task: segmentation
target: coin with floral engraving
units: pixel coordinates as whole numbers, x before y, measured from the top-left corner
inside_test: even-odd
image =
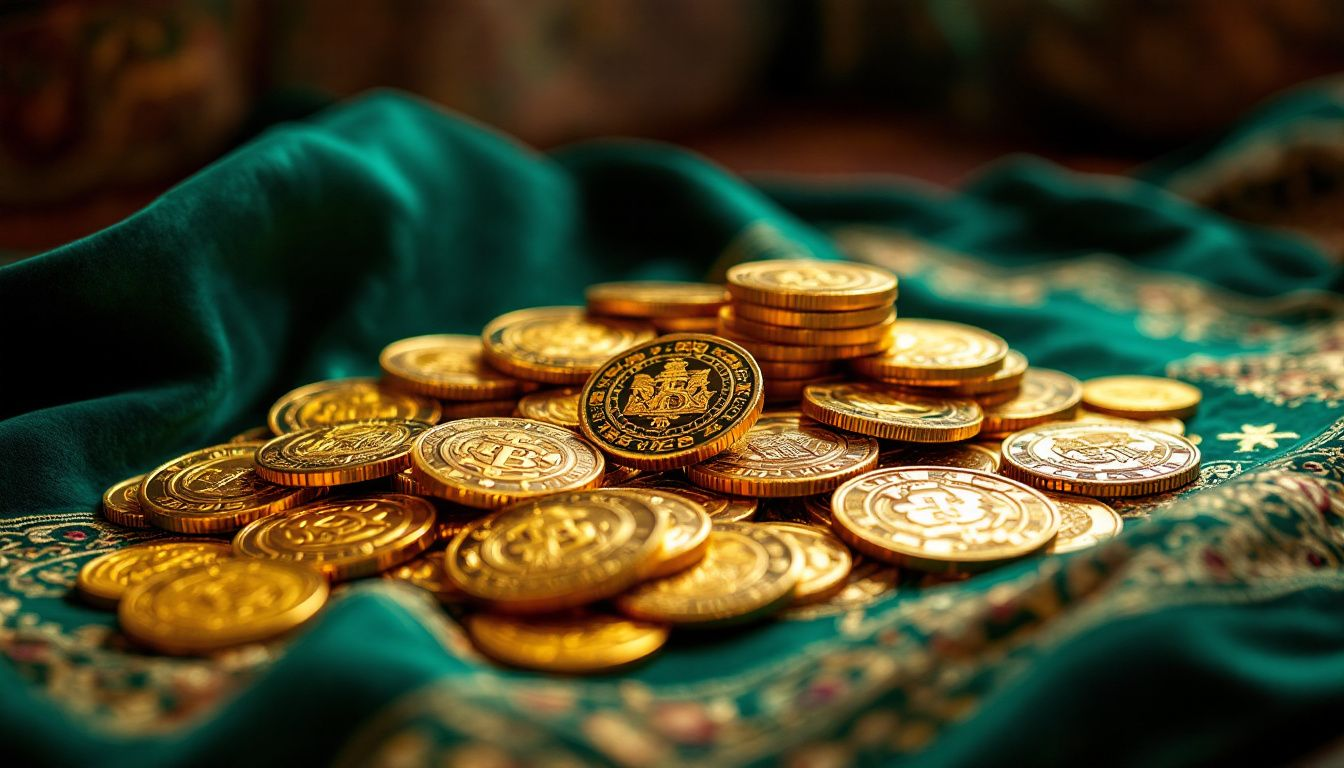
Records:
[[[1049,421],[1069,420],[1076,414],[1082,395],[1082,384],[1074,377],[1059,371],[1040,368],[1030,368],[1023,377],[1022,385],[1016,397],[1008,402],[986,408],[982,431],[989,434],[1004,434]]]
[[[895,275],[883,268],[850,262],[804,259],[752,261],[734,266],[726,272],[729,293],[736,300],[760,305],[807,311],[847,311],[889,305],[896,299],[897,280]]]
[[[256,473],[255,456],[262,443],[229,443],[197,450],[177,458],[147,473],[140,487],[141,510],[154,526],[181,533],[214,533],[231,532],[256,519],[300,505],[318,496],[320,489],[282,486],[264,480]]]
[[[771,497],[793,497],[810,495],[833,489],[850,477],[874,468],[878,460],[879,446],[876,439],[835,430],[795,412],[781,412],[763,415],[744,438],[725,451],[686,469],[687,477],[695,484],[722,493],[744,496]]]
[[[1051,555],[1081,550],[1118,535],[1123,527],[1123,519],[1112,507],[1097,499],[1073,495],[1049,492],[1045,493],[1061,512],[1061,524],[1057,537],[1047,550]]]
[[[793,601],[794,606],[825,600],[843,588],[853,564],[853,559],[847,547],[829,531],[812,525],[784,522],[766,523],[792,537],[799,546],[803,559],[803,568]]]
[[[292,432],[273,438],[258,449],[256,456],[256,472],[265,480],[282,485],[322,487],[354,483],[391,475],[410,466],[409,456],[414,440],[430,426],[421,422],[398,420],[372,420],[321,426]]]
[[[141,543],[115,550],[97,557],[85,564],[79,571],[76,582],[76,589],[85,600],[98,607],[113,608],[129,588],[162,573],[213,562],[232,554],[231,548],[224,542],[206,540],[192,541],[174,540]]]
[[[1036,426],[1011,435],[1003,441],[1001,472],[1005,475],[1047,490],[1108,498],[1146,495],[1168,491],[1188,484],[1198,477],[1201,457],[1198,448],[1183,437],[1151,428],[1116,424],[1092,424],[1064,422]]]
[[[139,475],[117,483],[105,491],[102,498],[102,506],[103,516],[110,522],[124,527],[145,528],[152,527],[141,509],[139,490],[145,475]]]
[[[927,385],[955,385],[972,380],[988,378],[1002,367],[1009,348],[1002,338],[985,330],[964,324],[940,320],[902,318],[895,321],[889,332],[891,342],[882,354],[854,359],[850,364],[854,371],[866,376],[894,382]]]
[[[433,424],[440,420],[441,406],[431,399],[382,387],[375,378],[349,378],[324,381],[300,387],[285,394],[273,405],[268,415],[268,422],[273,432],[278,435],[297,430],[346,422],[376,419],[402,419]]]
[[[635,494],[653,505],[664,518],[665,530],[662,546],[657,563],[649,573],[649,578],[666,576],[690,566],[702,558],[707,547],[712,521],[702,505],[686,496],[674,492],[645,488],[609,488],[611,492],[625,492]]]
[[[743,496],[731,496],[710,491],[691,483],[679,472],[664,472],[660,473],[646,473],[622,483],[623,487],[646,488],[671,492],[688,498],[702,506],[714,522],[737,522],[750,520],[756,513],[760,504],[756,498]]]
[[[510,616],[487,613],[472,614],[464,620],[464,625],[475,646],[484,654],[504,664],[521,668],[561,674],[589,674],[615,671],[644,659],[659,650],[667,641],[669,629],[663,625],[590,612],[574,612],[560,615],[542,616]]]
[[[610,357],[656,337],[655,328],[641,321],[587,315],[582,307],[561,306],[524,309],[508,313],[493,320],[485,327],[482,336],[487,363],[504,372],[521,379],[554,384],[581,384]]]
[[[414,337],[395,341],[382,350],[378,360],[386,382],[395,388],[435,398],[458,401],[499,400],[517,397],[523,390],[521,382],[499,372],[484,362],[482,342],[479,336],[452,334],[439,334]]]
[[[1197,387],[1178,380],[1155,376],[1123,375],[1090,379],[1082,384],[1082,398],[1085,405],[1092,410],[1110,415],[1139,419],[1164,418],[1187,419],[1194,415],[1202,398],[1202,393]]]
[[[713,317],[728,300],[728,294],[722,284],[669,281],[627,281],[594,284],[588,287],[585,294],[588,311],[596,315],[609,315],[639,318],[687,317]]]
[[[524,397],[517,403],[517,416],[535,420],[574,430],[579,430],[579,409],[580,389],[572,387],[539,391]]]
[[[846,430],[884,439],[926,443],[954,442],[970,438],[980,431],[983,416],[980,406],[970,399],[933,398],[910,394],[888,385],[866,382],[839,382],[809,385],[803,391],[802,412],[812,419]]]

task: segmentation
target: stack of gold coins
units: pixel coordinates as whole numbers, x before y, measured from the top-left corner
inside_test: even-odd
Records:
[[[711,333],[716,330],[719,311],[728,303],[728,294],[721,284],[667,281],[629,281],[596,284],[588,288],[585,295],[588,313],[595,316],[635,319],[650,322],[660,333]]]

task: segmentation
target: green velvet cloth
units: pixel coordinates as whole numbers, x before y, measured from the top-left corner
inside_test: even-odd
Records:
[[[689,154],[656,144],[600,141],[541,156],[474,125],[398,95],[373,95],[267,131],[116,227],[0,270],[0,388],[0,742],[10,764],[107,765],[479,764],[488,756],[541,764],[748,763],[787,759],[932,766],[1006,764],[1167,764],[1288,759],[1336,735],[1344,691],[1344,419],[1344,271],[1305,241],[1237,225],[1145,182],[1079,176],[1030,160],[1002,164],[953,194],[900,183],[749,185]],[[171,659],[137,652],[116,633],[114,615],[84,607],[68,595],[79,566],[98,553],[159,534],[110,527],[94,512],[107,485],[259,423],[277,395],[309,380],[376,372],[379,349],[399,337],[432,332],[475,332],[495,314],[530,305],[580,303],[585,285],[608,278],[712,278],[740,259],[798,255],[873,260],[901,274],[900,313],[957,319],[994,329],[1038,364],[1080,375],[1168,372],[1201,386],[1205,404],[1189,425],[1205,456],[1203,477],[1185,492],[1118,504],[1128,521],[1121,537],[1082,553],[1026,560],[957,584],[929,585],[907,575],[893,591],[730,633],[682,634],[652,662],[610,678],[558,678],[501,669],[476,657],[451,618],[416,589],[374,578],[343,587],[317,619],[291,638],[206,659]]]

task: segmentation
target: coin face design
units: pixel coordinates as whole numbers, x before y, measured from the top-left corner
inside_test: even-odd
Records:
[[[883,449],[879,456],[878,468],[914,466],[940,466],[976,470],[993,473],[998,470],[999,462],[998,453],[981,445],[968,444],[920,445],[894,444]]]
[[[482,344],[480,336],[441,334],[403,339],[388,345],[380,354],[380,366],[389,382],[402,389],[432,397],[454,400],[488,400],[515,397],[521,392],[520,383],[488,366],[484,361]]]
[[[1181,381],[1159,377],[1131,375],[1127,376],[1114,376],[1092,379],[1083,384],[1083,401],[1091,409],[1116,416],[1140,418],[1188,418],[1194,414],[1202,398],[1201,391],[1196,387]]]
[[[86,600],[100,607],[114,607],[126,591],[131,587],[163,573],[214,562],[233,553],[226,543],[213,541],[167,541],[142,543],[107,553],[88,562],[80,569],[75,586]]]
[[[139,475],[117,483],[103,494],[103,514],[108,521],[121,526],[142,528],[151,526],[141,509],[139,491],[144,475]]]
[[[895,298],[897,287],[896,277],[886,269],[849,262],[796,259],[792,260],[768,260],[749,262],[732,267],[727,271],[728,290],[735,299],[761,305],[806,310],[852,310],[888,304]]]
[[[747,521],[755,515],[760,504],[755,497],[741,497],[725,495],[709,491],[691,483],[674,473],[654,473],[640,475],[624,483],[626,487],[655,489],[671,492],[689,499],[703,507],[714,523]]]
[[[579,410],[580,388],[562,388],[539,392],[525,396],[517,404],[518,414],[522,417],[536,420],[573,430],[579,429]]]
[[[550,672],[574,674],[609,671],[621,668],[651,655],[666,643],[669,632],[666,626],[588,612],[573,615],[536,617],[504,616],[486,613],[473,614],[465,619],[465,626],[474,643],[482,652],[498,661],[512,666]]]
[[[446,423],[423,433],[412,449],[413,478],[424,488],[435,495],[478,508],[495,508],[519,500],[556,492],[596,487],[602,480],[605,464],[603,457],[595,448],[569,430],[527,419],[503,418],[473,418]]]
[[[954,384],[971,379],[987,378],[1000,369],[1009,350],[1007,343],[999,336],[972,326],[946,321],[902,318],[895,321],[889,333],[892,342],[881,355],[854,360],[852,364],[855,370],[865,375],[879,378],[913,382]]]
[[[357,482],[390,475],[409,465],[409,454],[414,440],[430,427],[422,422],[380,420],[376,421],[348,422],[311,428],[281,435],[265,443],[256,453],[257,474],[265,480],[288,485],[325,486]]]
[[[269,425],[276,435],[307,428],[355,421],[400,419],[434,424],[440,419],[441,409],[437,402],[419,396],[398,392],[381,387],[374,378],[351,378],[319,382],[295,389],[281,397],[272,407],[268,417]]]
[[[225,443],[189,453],[148,473],[141,487],[142,510],[153,525],[170,530],[187,533],[225,532],[234,530],[252,520],[302,504],[317,494],[315,489],[285,487],[268,482],[256,475],[255,454],[262,443]]]
[[[650,318],[664,316],[687,317],[713,317],[729,297],[723,284],[665,281],[630,281],[594,284],[587,289],[585,296],[589,311],[595,314]]]
[[[657,334],[652,327],[642,322],[586,315],[582,307],[544,307],[515,311],[497,318],[487,325],[482,335],[487,362],[501,370],[523,379],[562,384],[582,384],[600,364],[614,355],[653,338]]]
[[[580,427],[584,435],[616,462],[643,469],[667,469],[690,465],[726,449],[749,430],[759,417],[763,400],[762,376],[752,357],[739,346],[714,336],[686,334],[667,336],[629,350],[606,362],[584,386],[581,396]]]
[[[974,400],[926,397],[907,393],[886,385],[861,382],[839,382],[809,385],[803,392],[803,413],[813,419],[843,429],[880,438],[916,442],[952,442],[966,439],[978,433],[984,417],[980,407]]]
[[[1040,550],[1054,539],[1060,524],[1060,513],[1042,493],[1015,481],[984,472],[943,467],[907,467],[876,470],[842,485],[831,498],[836,533],[864,554],[884,561],[933,572],[979,571]]]
[[[1099,500],[1086,497],[1054,493],[1046,494],[1061,512],[1061,526],[1056,538],[1047,551],[1054,554],[1076,551],[1093,546],[1103,540],[1116,536],[1123,529],[1123,519],[1113,508]]]
[[[650,571],[648,577],[653,578],[672,574],[693,564],[701,558],[707,546],[712,522],[704,507],[688,497],[672,492],[650,489],[610,488],[610,492],[623,492],[635,494],[652,505],[664,519],[665,531],[657,565]]]
[[[1044,368],[1031,368],[1025,373],[1019,394],[1012,400],[986,409],[983,431],[987,433],[1010,432],[1050,420],[1070,419],[1075,415],[1082,396],[1082,384],[1075,378],[1062,372]]]
[[[1198,449],[1183,437],[1154,429],[1113,424],[1066,423],[1040,425],[1011,435],[1003,443],[1002,468],[1004,474],[1046,489],[1092,496],[1113,497],[1151,494],[1173,489],[1191,482],[1198,476],[1200,457]]]
[[[820,601],[836,593],[844,587],[853,563],[851,554],[842,542],[828,531],[811,525],[795,523],[768,523],[777,530],[792,537],[803,555],[803,566],[792,604],[797,605]]]
[[[876,467],[879,453],[878,441],[870,437],[841,433],[804,417],[795,411],[762,416],[744,438],[722,453],[687,469],[687,476],[696,484],[724,493],[770,497],[811,495],[832,489],[849,477]]]

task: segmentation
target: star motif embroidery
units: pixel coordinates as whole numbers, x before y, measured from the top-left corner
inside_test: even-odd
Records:
[[[1262,447],[1276,450],[1279,446],[1279,440],[1296,439],[1300,437],[1299,433],[1288,431],[1278,431],[1276,422],[1258,426],[1247,424],[1242,424],[1240,432],[1232,433],[1224,433],[1217,435],[1218,440],[1237,441],[1238,445],[1235,452],[1240,453],[1252,452]]]

